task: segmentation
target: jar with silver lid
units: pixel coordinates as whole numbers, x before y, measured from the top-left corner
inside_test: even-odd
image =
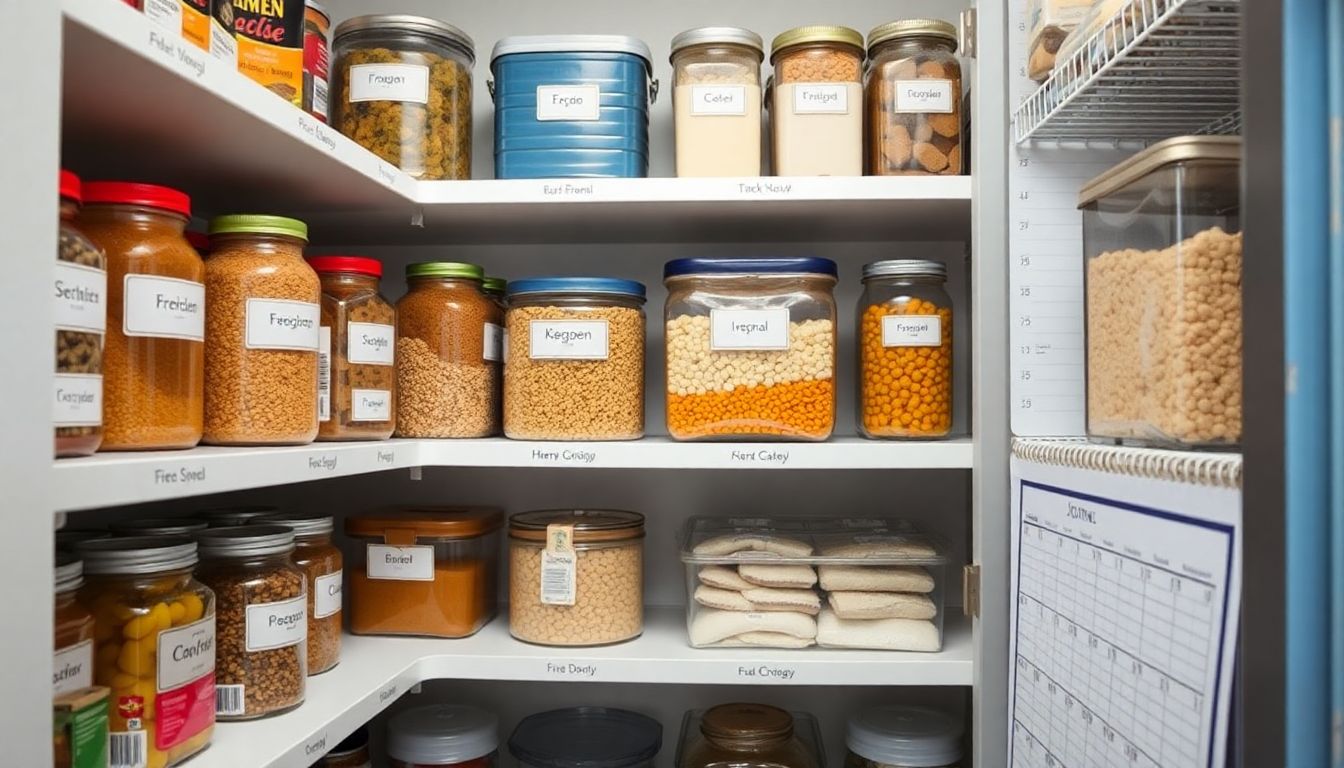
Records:
[[[192,537],[197,533],[207,529],[208,525],[206,521],[192,518],[143,518],[113,523],[109,527],[115,536],[179,536]]]
[[[307,581],[308,599],[307,603],[308,617],[307,661],[309,675],[316,675],[335,667],[339,661],[341,645],[343,575],[343,556],[341,550],[332,544],[333,516],[321,513],[281,513],[255,518],[256,524],[285,526],[291,528],[295,535],[294,564],[304,571]]]
[[[209,528],[231,527],[245,525],[257,517],[281,512],[279,507],[267,505],[239,505],[211,508],[194,513],[196,517],[207,522]]]
[[[673,91],[675,127],[676,171],[679,177],[737,176],[750,177],[760,176],[762,94],[760,72],[763,55],[762,37],[749,30],[735,27],[702,27],[681,32],[671,40],[671,62],[674,68]]]
[[[961,765],[963,725],[960,720],[942,711],[930,707],[893,705],[871,708],[849,719],[846,731],[847,754],[844,768],[957,768]]]

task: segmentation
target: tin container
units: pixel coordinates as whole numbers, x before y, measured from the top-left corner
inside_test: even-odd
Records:
[[[330,15],[320,3],[308,0],[303,25],[303,81],[302,108],[324,123],[328,122],[329,96],[329,67]]]
[[[306,8],[302,2],[235,2],[232,9],[235,26],[237,50],[237,65],[240,72],[296,106],[303,107],[304,65],[304,23]]]

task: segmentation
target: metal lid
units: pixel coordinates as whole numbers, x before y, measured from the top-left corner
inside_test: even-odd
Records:
[[[662,727],[656,720],[641,714],[624,710],[599,707],[574,707],[529,715],[520,722],[507,742],[509,750],[522,764],[539,768],[621,768],[651,762],[662,746]]]
[[[868,34],[867,46],[870,53],[878,45],[893,40],[920,37],[927,37],[943,39],[952,42],[952,51],[956,50],[959,41],[957,28],[951,23],[936,19],[908,19],[886,23],[873,28]]]
[[[492,65],[495,60],[503,56],[527,53],[571,53],[594,52],[627,53],[642,58],[650,72],[652,67],[651,51],[646,43],[632,36],[591,34],[555,34],[551,35],[533,35],[504,37],[495,44],[491,57]]]
[[[403,14],[369,14],[355,17],[345,20],[336,27],[333,34],[333,47],[343,35],[367,30],[408,32],[420,34],[440,39],[462,50],[474,65],[475,59],[474,42],[470,36],[456,26],[437,20],[419,16]]]
[[[410,538],[461,539],[478,537],[496,530],[503,524],[503,513],[497,509],[438,506],[410,506],[387,510],[379,513],[362,515],[346,518],[344,525],[344,532],[350,536],[385,538],[389,531],[405,532]]]
[[[865,52],[863,35],[850,27],[830,25],[810,25],[790,29],[776,36],[771,45],[771,56],[778,54],[781,50],[798,45],[818,43],[831,43],[848,45],[856,48],[861,58]]]
[[[847,723],[846,742],[849,750],[860,757],[876,763],[923,768],[938,767],[960,763],[962,755],[961,739],[964,728],[961,721],[944,712],[932,708],[916,706],[884,706],[869,709],[851,718]]]
[[[1087,183],[1080,190],[1078,207],[1082,207],[1121,190],[1130,184],[1163,167],[1183,162],[1204,161],[1239,164],[1241,160],[1241,138],[1233,136],[1183,136],[1166,140],[1153,145],[1121,162]]]
[[[128,537],[84,541],[76,544],[74,548],[83,561],[84,573],[90,575],[143,575],[190,568],[198,562],[196,542],[184,537]]]
[[[715,274],[726,275],[757,275],[813,274],[837,277],[838,271],[836,263],[830,259],[815,257],[794,257],[790,258],[686,258],[673,260],[666,263],[664,269],[664,279],[685,275]]]
[[[305,222],[288,217],[260,214],[233,214],[214,217],[210,222],[208,231],[211,236],[226,234],[255,234],[291,237],[308,241],[308,228]]]
[[[291,512],[265,515],[253,518],[249,521],[249,525],[276,525],[291,528],[296,537],[330,534],[334,529],[334,516],[322,513],[311,513]]]
[[[526,294],[547,293],[601,294],[633,297],[643,300],[646,295],[645,286],[637,281],[615,278],[583,277],[546,277],[522,279],[511,281],[507,287],[507,296],[512,297]]]
[[[325,755],[328,761],[332,758],[348,756],[368,749],[369,737],[367,726],[360,726]]]
[[[99,529],[60,529],[55,532],[55,544],[58,549],[72,549],[78,542],[111,538],[112,535],[110,531]]]
[[[867,282],[870,278],[889,277],[933,277],[945,279],[947,274],[946,264],[940,262],[928,260],[906,259],[898,259],[873,262],[863,266],[862,280]]]
[[[574,529],[573,541],[577,544],[636,539],[644,536],[644,515],[632,511],[612,510],[555,509],[516,513],[509,518],[510,538],[531,541],[545,541],[547,528],[551,525],[572,525]]]
[[[507,288],[507,280],[503,278],[493,277],[488,276],[483,278],[482,283],[482,290],[487,293],[504,295]]]
[[[83,565],[81,560],[73,554],[68,552],[58,552],[56,555],[54,573],[54,593],[59,594],[64,594],[78,589],[83,583]]]
[[[438,704],[418,707],[401,712],[391,719],[387,727],[387,755],[393,759],[410,764],[447,766],[474,760],[494,753],[498,747],[498,718],[494,713],[473,707],[461,705]]]
[[[189,537],[195,533],[206,529],[208,525],[206,521],[192,518],[146,518],[115,523],[109,526],[113,533],[119,536],[184,536]]]
[[[760,35],[746,28],[726,26],[706,26],[687,30],[674,36],[670,45],[672,54],[689,47],[710,44],[724,44],[741,46],[753,49],[757,54],[758,59],[763,57],[763,41]]]
[[[439,277],[468,279],[480,281],[484,278],[484,269],[477,265],[459,262],[434,261],[414,263],[407,265],[405,272],[407,278],[422,277]]]
[[[701,732],[710,739],[763,742],[787,740],[794,732],[794,718],[789,712],[774,706],[750,703],[730,703],[713,707],[705,712],[700,725]]]
[[[233,527],[243,525],[252,519],[262,515],[279,513],[281,508],[271,505],[240,505],[211,508],[197,512],[196,517],[205,520],[211,528]]]
[[[293,551],[295,534],[292,528],[278,525],[249,525],[211,529],[195,534],[201,557],[247,557],[286,554]]]
[[[305,4],[307,8],[316,12],[330,21],[330,14],[324,5],[314,0],[306,0]]]

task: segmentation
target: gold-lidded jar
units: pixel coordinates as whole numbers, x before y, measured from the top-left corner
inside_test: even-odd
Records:
[[[938,19],[908,19],[883,24],[870,31],[867,40],[869,63],[865,87],[867,170],[868,175],[960,175],[964,167],[962,132],[962,71],[955,53],[959,42],[955,26]]]
[[[770,105],[773,173],[780,176],[859,176],[863,174],[862,72],[865,55],[862,34],[848,26],[814,25],[791,29],[777,36],[771,44],[772,81]]]

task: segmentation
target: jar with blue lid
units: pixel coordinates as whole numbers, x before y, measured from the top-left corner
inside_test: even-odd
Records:
[[[651,80],[652,60],[648,45],[633,37],[610,35],[542,35],[505,37],[494,46],[491,62],[491,91],[495,105],[494,151],[496,179],[607,177],[646,177],[649,154],[648,122],[651,103],[656,99],[658,82]]]
[[[645,286],[625,279],[589,277],[546,277],[510,281],[507,287],[506,335],[504,373],[504,432],[508,438],[540,440],[636,440],[644,434],[644,400]]]

